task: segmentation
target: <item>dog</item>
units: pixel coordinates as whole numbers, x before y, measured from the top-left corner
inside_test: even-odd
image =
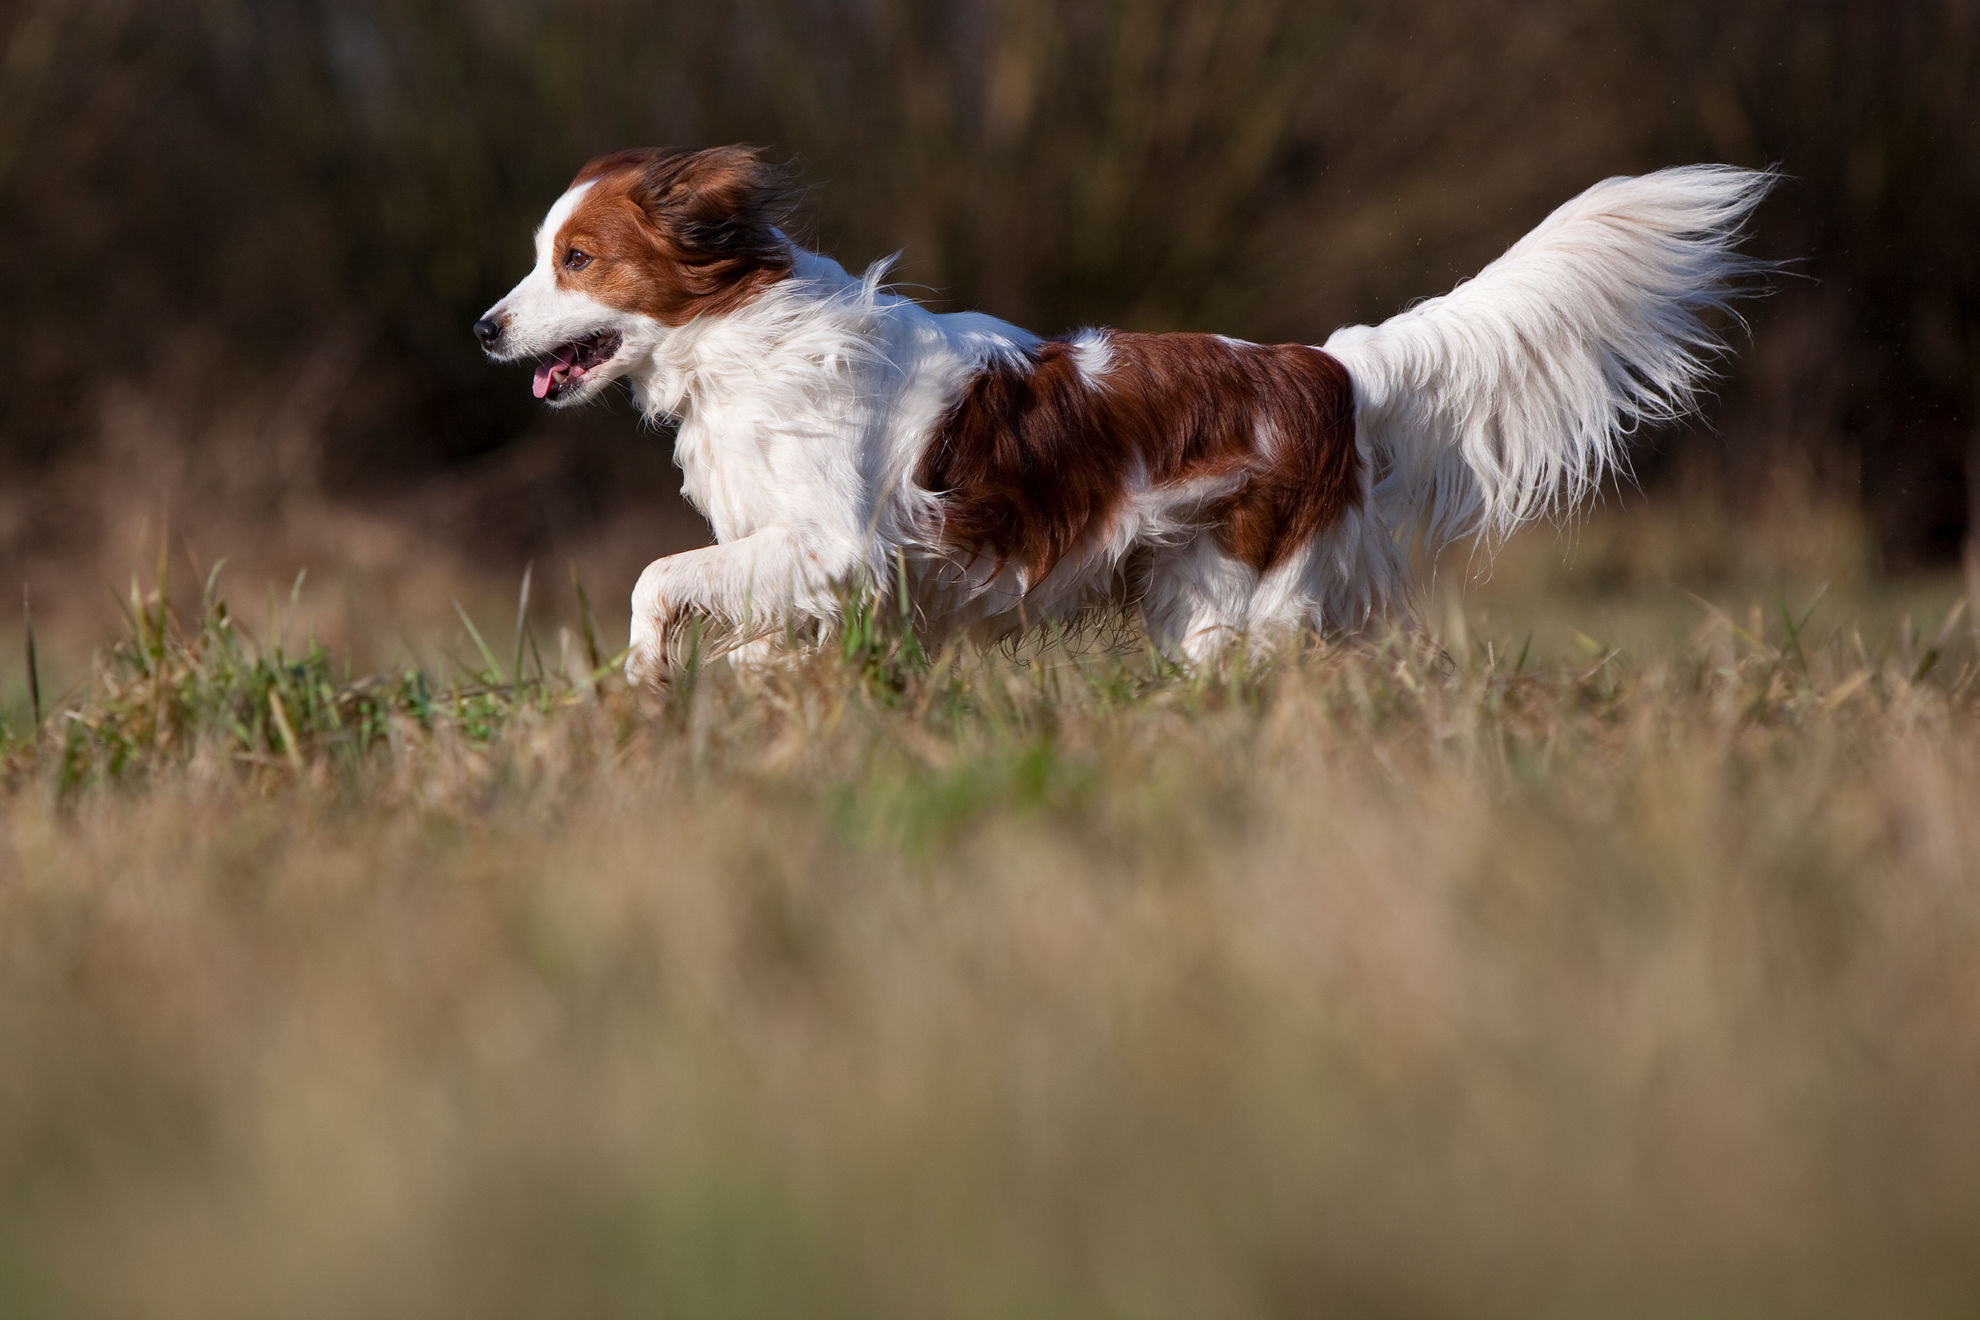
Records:
[[[886,287],[884,261],[857,277],[785,237],[782,176],[750,148],[624,150],[586,163],[536,231],[534,268],[472,328],[495,360],[535,359],[533,394],[558,408],[593,400],[622,378],[647,419],[675,422],[684,495],[709,519],[717,544],[654,561],[633,590],[628,677],[663,684],[687,625],[746,662],[766,660],[778,645],[830,636],[858,592],[907,593],[906,612],[928,644],[959,635],[994,643],[1045,625],[1136,609],[1154,647],[1196,669],[1307,634],[1351,635],[1384,615],[1407,620],[1411,558],[1472,535],[1488,550],[1524,522],[1569,511],[1624,462],[1624,439],[1638,426],[1688,414],[1726,346],[1717,324],[1768,265],[1735,250],[1773,173],[1702,164],[1606,180],[1565,203],[1475,277],[1378,325],[1341,328],[1321,345],[1261,345],[1216,335],[1087,329],[1048,339],[980,312],[937,314]]]

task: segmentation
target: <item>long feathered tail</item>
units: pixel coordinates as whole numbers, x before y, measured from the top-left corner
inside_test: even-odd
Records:
[[[1624,466],[1623,439],[1641,422],[1670,420],[1688,412],[1726,345],[1703,314],[1723,310],[1772,265],[1734,251],[1747,218],[1777,179],[1775,174],[1720,165],[1694,165],[1601,182],[1559,208],[1477,276],[1378,325],[1341,328],[1323,346],[1346,365],[1355,387],[1358,431],[1377,467],[1374,503],[1391,528],[1408,540],[1420,534],[1431,552],[1454,539],[1481,532],[1490,543],[1532,518],[1565,511],[1590,493],[1607,471]]]

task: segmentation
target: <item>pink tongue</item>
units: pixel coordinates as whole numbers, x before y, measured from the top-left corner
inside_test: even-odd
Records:
[[[532,387],[534,396],[539,399],[545,398],[551,390],[565,383],[566,378],[581,380],[587,374],[585,369],[560,358],[551,361],[538,364],[535,370]]]

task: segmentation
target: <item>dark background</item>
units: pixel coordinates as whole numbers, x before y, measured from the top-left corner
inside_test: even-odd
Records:
[[[900,275],[942,306],[982,308],[1048,332],[1091,322],[1318,342],[1340,323],[1380,318],[1473,272],[1565,198],[1603,176],[1704,159],[1780,167],[1792,178],[1763,209],[1752,250],[1796,264],[1764,303],[1703,427],[1651,437],[1637,454],[1645,484],[1708,486],[1736,503],[1784,483],[1861,503],[1885,569],[1945,561],[1962,546],[1980,465],[1980,257],[1980,6],[1969,0],[1727,0],[1131,3],[1126,0],[821,0],[643,3],[620,0],[60,0],[0,6],[0,251],[6,252],[0,349],[12,377],[0,430],[0,552],[40,557],[101,539],[137,495],[180,508],[179,517],[282,527],[325,508],[408,525],[505,569],[614,517],[680,524],[666,435],[635,427],[624,405],[553,418],[532,401],[522,374],[481,362],[466,327],[525,271],[532,226],[584,158],[618,146],[751,141],[795,162],[810,191],[802,235],[855,267],[901,248]]]

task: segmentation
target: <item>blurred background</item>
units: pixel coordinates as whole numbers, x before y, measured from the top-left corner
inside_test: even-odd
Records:
[[[554,417],[531,399],[523,373],[483,363],[466,327],[527,268],[531,228],[583,159],[623,145],[753,142],[794,163],[810,192],[801,235],[855,267],[901,249],[899,276],[939,306],[982,308],[1049,333],[1089,322],[1317,342],[1342,323],[1377,320],[1472,273],[1572,193],[1605,176],[1700,160],[1780,166],[1791,178],[1763,210],[1751,250],[1796,264],[1764,303],[1703,424],[1646,438],[1635,454],[1645,494],[1610,499],[1623,534],[1595,533],[1581,581],[1602,588],[1647,571],[1691,586],[1732,570],[1905,575],[1957,560],[1980,488],[1980,6],[1968,0],[1445,0],[1374,6],[1337,0],[730,0],[12,0],[0,6],[0,249],[6,252],[0,350],[14,377],[0,421],[0,558],[35,591],[38,624],[85,635],[115,611],[102,590],[159,555],[273,583],[312,570],[319,632],[349,642],[365,611],[445,613],[445,597],[570,560],[611,607],[647,559],[706,539],[678,496],[669,435],[637,426],[625,404]],[[1648,561],[1602,545],[1674,547]],[[1647,508],[1662,531],[1626,523]]]

